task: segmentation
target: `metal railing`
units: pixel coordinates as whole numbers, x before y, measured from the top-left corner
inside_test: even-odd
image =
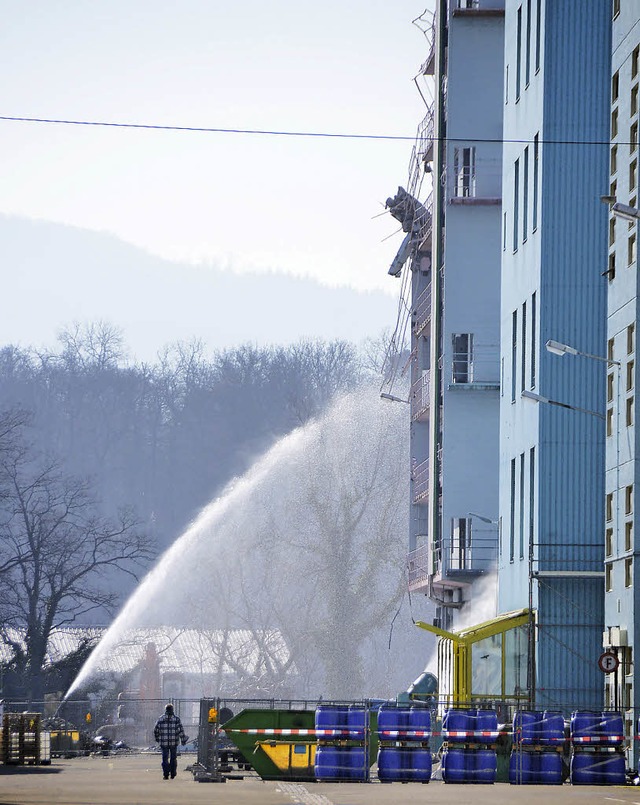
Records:
[[[411,475],[413,483],[413,493],[412,497],[413,503],[418,503],[427,499],[429,495],[429,459],[413,466]]]
[[[411,416],[413,420],[418,420],[429,410],[430,402],[430,370],[424,370],[422,375],[411,387],[410,394]]]
[[[499,384],[500,370],[500,351],[498,345],[490,344],[479,344],[474,341],[471,347],[464,351],[453,351],[452,358],[451,384],[480,384],[484,383],[494,385]]]
[[[422,587],[426,585],[430,576],[429,567],[429,551],[427,543],[421,545],[414,550],[409,552],[407,556],[407,568],[409,589],[414,590]]]
[[[495,533],[485,536],[480,536],[472,531],[468,538],[463,539],[453,536],[445,540],[439,554],[437,565],[436,574],[444,578],[453,574],[464,574],[476,575],[489,571],[495,564],[497,559],[498,537],[496,528]]]
[[[425,329],[431,318],[432,304],[432,285],[430,281],[417,298],[415,306],[415,315],[414,322],[416,335],[418,335]]]

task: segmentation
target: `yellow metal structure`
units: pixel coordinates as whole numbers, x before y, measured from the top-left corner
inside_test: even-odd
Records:
[[[508,674],[505,640],[500,640],[501,683],[499,692],[473,691],[473,646],[481,641],[501,635],[519,627],[531,625],[532,613],[528,608],[503,614],[493,619],[456,632],[451,632],[421,621],[416,622],[417,626],[437,635],[440,639],[438,649],[438,677],[446,690],[451,690],[451,704],[470,703],[474,698],[490,695],[496,699],[519,698],[518,692],[509,691],[506,682]]]

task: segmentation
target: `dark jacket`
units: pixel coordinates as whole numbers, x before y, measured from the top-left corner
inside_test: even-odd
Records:
[[[185,742],[186,738],[180,718],[174,714],[169,714],[165,713],[156,723],[154,729],[154,739],[159,742],[161,747],[167,747],[176,746],[181,742]]]

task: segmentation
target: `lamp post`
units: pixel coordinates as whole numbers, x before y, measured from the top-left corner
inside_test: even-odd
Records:
[[[410,401],[396,396],[388,393],[380,393],[380,398],[394,402],[398,402],[408,404],[410,404]]]
[[[569,345],[553,340],[548,340],[545,346],[550,353],[561,356],[566,354],[583,357],[607,364],[607,368],[616,367],[616,456],[615,460],[616,474],[616,507],[615,530],[616,556],[619,552],[619,503],[620,485],[619,481],[620,465],[620,409],[621,405],[620,382],[621,362],[608,358],[579,350]],[[635,208],[630,208],[615,202],[612,206],[612,210],[616,212],[616,208],[625,208],[634,212],[634,219],[640,218],[640,211]]]
[[[602,202],[608,204],[612,213],[617,217],[619,217],[632,223],[637,222],[640,218],[640,209],[617,201],[615,196],[601,196],[600,198]]]
[[[621,362],[613,359],[581,351],[571,346],[550,339],[546,344],[547,351],[560,356],[567,354],[584,357],[604,363],[609,367],[615,367],[616,373],[616,423],[615,490],[615,557],[618,558],[620,554],[620,415],[621,402],[620,385]],[[613,213],[626,220],[637,222],[640,217],[640,210],[616,202],[611,205]],[[618,708],[618,674],[616,670],[614,694],[615,707]],[[607,469],[605,460],[605,477]]]
[[[578,412],[594,416],[601,419],[605,419],[605,415],[599,412],[579,407],[566,403],[548,398],[527,390],[523,390],[521,393],[521,397],[535,402],[552,405]]]

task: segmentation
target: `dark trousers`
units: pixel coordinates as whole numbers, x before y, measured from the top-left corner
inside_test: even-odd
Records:
[[[174,778],[177,771],[177,746],[161,746],[162,756],[162,766],[163,774],[166,778],[170,774]]]

